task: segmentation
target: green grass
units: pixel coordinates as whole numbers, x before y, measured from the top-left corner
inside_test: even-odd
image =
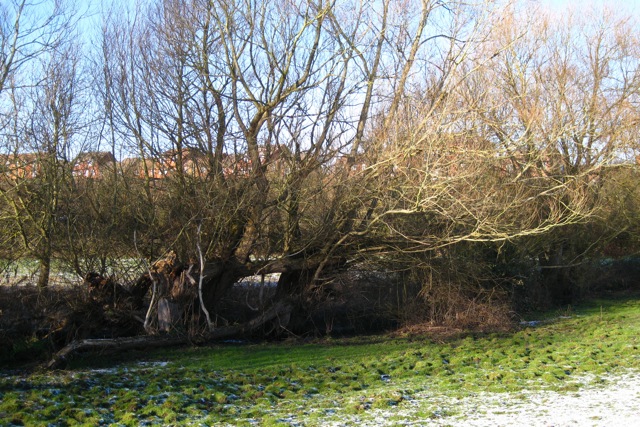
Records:
[[[640,367],[640,299],[595,301],[571,311],[546,315],[543,324],[506,334],[472,335],[437,344],[428,339],[375,337],[323,341],[311,344],[282,344],[236,345],[180,349],[142,354],[128,360],[86,358],[78,361],[69,371],[33,373],[27,376],[0,376],[0,425],[18,424],[31,425],[192,425],[322,425],[329,421],[358,422],[372,418],[377,411],[398,411],[397,419],[429,419],[456,412],[456,407],[442,402],[487,391],[516,393],[524,389],[550,389],[569,392],[579,389],[587,377],[593,382],[601,381],[606,374]],[[411,416],[399,411],[412,406]]]

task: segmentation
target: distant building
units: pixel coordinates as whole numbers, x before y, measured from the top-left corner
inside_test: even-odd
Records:
[[[116,163],[116,160],[112,153],[108,152],[86,152],[84,153],[80,153],[73,162],[72,172],[74,176],[79,177],[99,179],[103,178],[108,171],[113,171],[113,167]]]
[[[161,161],[168,175],[175,173],[178,169],[178,154],[181,153],[182,167],[183,173],[188,176],[196,178],[203,178],[207,176],[209,172],[209,166],[206,154],[199,150],[192,148],[183,148],[180,152],[177,150],[170,150],[165,152],[161,155],[162,159]]]
[[[260,146],[258,150],[260,161],[266,168],[266,172],[274,176],[284,176],[288,172],[287,161],[290,155],[287,149],[280,146],[274,146],[270,147]],[[253,167],[253,163],[247,152],[228,154],[224,156],[222,162],[224,176],[246,177],[251,174]]]
[[[101,179],[114,172],[114,168],[126,176],[143,179],[162,180],[176,175],[180,161],[183,174],[196,179],[205,179],[210,175],[211,161],[206,152],[193,148],[185,148],[180,151],[174,150],[169,150],[155,156],[143,159],[138,157],[126,158],[118,162],[112,153],[99,151],[82,152],[69,164],[73,176],[77,178]],[[32,179],[39,175],[42,170],[43,155],[34,153],[14,155],[0,155],[0,173],[13,179]],[[259,157],[267,173],[273,176],[285,176],[288,170],[289,152],[279,146],[267,147],[260,146],[259,151]],[[240,178],[250,176],[253,168],[252,162],[247,152],[231,154],[224,154],[222,160],[222,171],[225,176]]]
[[[153,159],[131,158],[127,158],[122,160],[120,164],[122,172],[125,175],[143,179],[148,177],[153,180],[164,179],[167,175],[166,167],[160,162]]]
[[[367,165],[365,159],[360,156],[343,155],[336,158],[332,168],[339,170],[349,165],[351,172],[360,173],[366,169]]]
[[[37,177],[41,172],[41,166],[40,157],[34,153],[25,153],[23,154],[13,154],[0,156],[0,167],[3,173],[7,175],[11,179],[31,179]]]

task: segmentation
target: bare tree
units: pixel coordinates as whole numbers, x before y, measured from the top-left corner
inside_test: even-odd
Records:
[[[508,6],[499,18],[491,5],[418,1],[404,8],[390,1],[326,3],[322,1],[226,2],[215,7],[210,1],[174,1],[153,4],[123,26],[105,26],[103,65],[106,71],[104,98],[114,132],[132,140],[141,157],[166,168],[168,175],[155,181],[149,170],[144,171],[147,196],[154,215],[146,221],[149,240],[163,242],[159,252],[176,248],[181,258],[206,259],[199,290],[214,320],[216,305],[238,279],[256,274],[281,272],[277,296],[285,299],[303,296],[311,285],[320,285],[331,270],[364,260],[389,259],[394,254],[437,253],[458,244],[504,244],[581,223],[597,211],[593,192],[594,172],[607,165],[629,145],[616,135],[631,135],[630,89],[618,88],[612,78],[592,72],[598,56],[583,49],[598,43],[577,41],[563,60],[570,34],[550,30],[550,22],[521,21]],[[609,120],[627,123],[620,132],[603,135]],[[203,158],[205,167],[196,172],[188,167],[191,155]],[[625,88],[633,87],[630,69],[615,75],[629,75]],[[587,120],[582,111],[592,111],[595,122]],[[579,62],[589,57],[591,66]],[[619,89],[628,95],[616,98]]]
[[[375,3],[355,2],[336,5],[319,1],[226,3],[215,8],[207,1],[169,1],[143,12],[130,26],[105,28],[113,39],[104,44],[104,63],[110,77],[106,105],[113,109],[111,126],[139,141],[140,152],[160,162],[163,149],[175,151],[180,200],[169,190],[171,180],[163,180],[160,188],[149,192],[158,210],[178,223],[157,223],[154,227],[169,237],[179,235],[182,247],[194,249],[197,241],[209,263],[202,294],[211,309],[239,278],[257,273],[280,272],[279,296],[300,295],[310,283],[319,281],[326,268],[339,265],[359,254],[362,240],[373,228],[370,221],[389,197],[382,188],[389,148],[372,119],[385,113],[384,127],[390,131],[410,86],[414,86],[435,61],[440,61],[431,90],[433,99],[442,100],[448,80],[479,35],[483,24],[461,5],[449,9],[436,2],[418,2],[419,20],[390,2]],[[185,168],[185,149],[195,150],[207,158],[208,172],[189,188]],[[108,60],[115,51],[130,52],[120,61]]]
[[[482,120],[497,141],[515,176],[533,186],[541,186],[539,202],[536,212],[542,217],[552,212],[562,212],[558,224],[577,224],[547,236],[534,244],[553,298],[570,298],[570,267],[583,261],[593,243],[578,238],[584,232],[577,232],[580,223],[597,220],[600,214],[602,194],[600,190],[607,170],[618,166],[630,157],[635,143],[631,137],[637,125],[637,113],[632,106],[640,88],[635,65],[638,47],[637,40],[631,37],[633,24],[628,17],[619,17],[609,12],[593,11],[594,15],[568,16],[563,19],[541,19],[538,15],[521,34],[513,33],[514,23],[502,30],[502,44],[508,47],[493,59],[488,81],[494,82],[487,97],[496,107],[486,109]],[[589,240],[597,240],[602,237],[592,236]]]
[[[2,149],[6,155],[5,162],[9,169],[3,174],[0,194],[9,208],[5,212],[5,225],[19,237],[20,249],[16,248],[24,256],[34,256],[39,262],[38,286],[47,286],[56,239],[60,240],[57,230],[61,217],[60,204],[64,197],[69,181],[69,160],[73,139],[80,126],[78,105],[80,101],[79,56],[78,46],[70,42],[75,21],[73,10],[65,10],[62,4],[43,2],[39,8],[27,2],[12,2],[3,6],[0,41],[2,48],[2,69],[0,79],[0,94],[2,98],[3,122]]]

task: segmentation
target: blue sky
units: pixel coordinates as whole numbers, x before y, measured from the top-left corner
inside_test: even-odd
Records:
[[[602,7],[604,6],[611,9],[626,9],[633,12],[640,12],[640,0],[535,0],[535,2],[542,4],[546,7],[559,12],[566,10],[569,8],[582,9],[587,8],[591,6]]]

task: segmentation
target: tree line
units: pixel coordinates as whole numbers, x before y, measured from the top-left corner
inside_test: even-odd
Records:
[[[638,24],[632,15],[608,9],[558,17],[520,2],[309,0],[157,0],[133,7],[101,10],[97,31],[83,35],[84,12],[68,2],[10,0],[0,8],[0,150],[4,160],[0,184],[0,257],[8,263],[26,259],[38,261],[37,286],[48,286],[53,263],[82,277],[91,272],[122,278],[130,260],[141,260],[156,306],[162,298],[180,306],[176,283],[186,286],[213,331],[220,304],[238,282],[248,277],[279,273],[272,302],[288,301],[299,307],[321,296],[344,271],[382,272],[410,287],[404,303],[431,315],[446,312],[459,296],[472,300],[506,290],[511,295],[563,303],[571,300],[595,260],[635,254],[638,246],[637,167],[640,82]],[[74,173],[75,158],[88,152],[111,154],[99,177]],[[154,262],[167,256],[180,267],[162,292]],[[39,171],[33,177],[10,173],[11,158],[34,156]],[[153,170],[171,152],[171,173],[158,179]],[[126,173],[125,158],[137,158],[136,174]],[[198,173],[189,168],[197,157]]]

